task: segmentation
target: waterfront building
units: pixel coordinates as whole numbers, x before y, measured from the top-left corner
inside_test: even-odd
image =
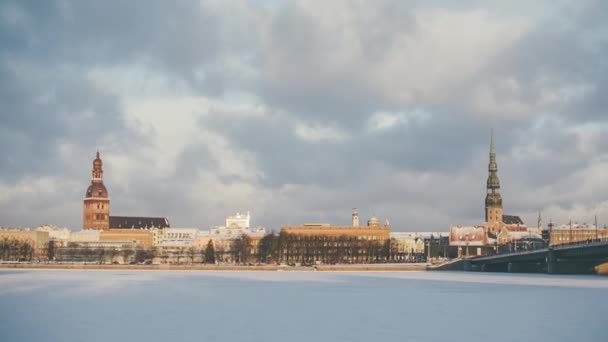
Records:
[[[83,230],[71,233],[70,242],[87,242],[100,241],[100,231],[98,230],[89,229],[87,230]]]
[[[303,263],[307,264],[322,263],[364,263],[388,261],[390,253],[390,227],[389,223],[383,224],[378,218],[374,216],[368,220],[366,226],[336,226],[325,223],[309,223],[297,226],[291,225],[281,227],[279,235],[267,240],[266,244],[272,244],[274,238],[279,245],[276,256],[267,256],[289,263]],[[358,210],[353,209],[353,224],[357,224],[358,218]],[[260,243],[264,243],[264,238]]]
[[[73,248],[80,248],[94,250],[109,249],[113,249],[120,250],[129,249],[133,250],[142,247],[137,240],[117,240],[113,241],[83,241],[71,242],[68,249]]]
[[[599,227],[595,224],[579,223],[577,222],[569,223],[556,226],[551,224],[548,230],[549,238],[549,244],[552,246],[571,243],[599,240],[608,240],[608,229]]]
[[[237,212],[235,215],[230,215],[226,218],[225,223],[225,227],[230,228],[249,228],[250,226],[250,212],[248,211],[246,215],[243,215]]]
[[[42,225],[35,230],[47,232],[49,233],[49,239],[52,243],[54,247],[63,247],[67,245],[71,238],[72,231],[67,228],[59,228],[53,225]]]
[[[250,227],[251,216],[249,210],[245,216],[237,212],[235,215],[231,215],[226,218],[224,226],[215,226],[210,229],[210,235],[213,240],[232,240],[245,235],[252,237],[263,237],[266,233],[266,229],[263,227]]]
[[[450,226],[449,241],[450,246],[455,246],[458,250],[458,256],[470,256],[474,255],[479,256],[488,254],[489,250],[496,246],[496,239],[491,237],[488,235],[486,226]]]
[[[160,241],[156,246],[163,248],[185,248],[193,246],[198,234],[198,228],[165,228],[162,233],[162,237]]]
[[[251,215],[248,210],[246,215],[237,212],[235,215],[230,215],[226,217],[224,226],[214,226],[206,233],[200,232],[197,242],[197,246],[205,247],[209,240],[211,240],[216,251],[218,261],[227,262],[234,262],[238,253],[239,246],[237,246],[242,240],[246,241],[247,245],[246,251],[241,251],[248,253],[250,257],[244,259],[250,259],[257,254],[259,243],[263,237],[267,234],[266,228],[261,226],[255,227],[251,227]]]
[[[122,241],[130,241],[143,248],[147,248],[152,247],[153,243],[153,235],[151,231],[143,229],[111,229],[106,231],[101,231],[99,235],[99,241],[104,241],[108,242],[115,241],[121,242]]]
[[[96,157],[93,162],[93,167],[91,179],[91,183],[87,189],[85,196],[83,210],[83,229],[105,230],[114,229],[148,229],[157,228],[162,229],[171,227],[168,218],[164,217],[152,217],[110,216],[110,200],[108,191],[105,186],[103,180],[104,171],[103,170],[103,163],[100,157],[99,151],[97,151]]]
[[[366,226],[333,226],[327,223],[308,223],[298,226],[285,226],[281,227],[281,233],[299,236],[310,236],[339,237],[353,237],[364,240],[375,240],[382,241],[390,239],[390,226],[388,223],[382,224],[380,220],[374,216],[368,220]],[[355,207],[353,211],[353,224],[358,224],[358,211]]]
[[[525,234],[519,234],[514,232],[524,232],[530,234],[540,234],[538,228],[530,228],[526,226],[519,216],[511,215],[505,215],[503,211],[503,201],[500,192],[500,181],[498,175],[498,167],[496,150],[493,130],[492,129],[491,136],[488,170],[488,177],[486,182],[485,213],[485,222],[483,225],[471,226],[450,226],[449,241],[450,246],[458,246],[458,255],[483,255],[496,253],[498,249],[498,245],[510,243],[515,240],[519,240]],[[502,233],[500,240],[497,236]]]

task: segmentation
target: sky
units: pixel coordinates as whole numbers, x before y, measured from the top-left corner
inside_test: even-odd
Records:
[[[0,1],[0,226],[33,227],[47,223],[79,230],[82,224],[82,203],[97,148],[101,153],[111,204],[111,215],[168,217],[173,227],[208,227],[222,224],[229,213],[252,211],[252,225],[278,230],[281,225],[317,222],[348,225],[353,207],[359,208],[363,222],[373,215],[390,222],[394,231],[446,231],[450,225],[470,225],[483,223],[490,131],[494,127],[505,214],[520,215],[527,224],[534,227],[540,210],[545,222],[592,222],[596,214],[601,225],[608,224],[608,30],[607,1],[363,1],[142,1]]]

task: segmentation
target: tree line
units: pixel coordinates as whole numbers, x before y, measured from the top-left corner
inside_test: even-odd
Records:
[[[50,246],[42,254],[48,254],[48,259],[60,262],[70,262],[139,264],[143,263],[204,264],[226,263],[241,264],[294,264],[311,265],[320,263],[329,264],[406,262],[420,262],[426,260],[426,253],[403,252],[398,247],[396,240],[392,239],[369,240],[351,236],[303,236],[280,232],[279,234],[271,233],[260,239],[253,239],[247,235],[243,235],[227,243],[214,244],[211,240],[202,248],[194,246],[186,247],[164,248],[153,247],[149,248],[126,248],[91,247],[84,243],[70,243],[66,246]],[[31,261],[34,253],[31,243],[5,239],[0,242],[0,256],[1,260]],[[447,246],[435,246],[429,245],[430,253],[439,256],[445,256]]]
[[[34,247],[34,243],[30,241],[12,238],[5,237],[0,240],[0,260],[9,261],[31,261],[34,257],[36,252]]]

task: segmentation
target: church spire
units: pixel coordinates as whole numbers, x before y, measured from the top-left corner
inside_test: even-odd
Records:
[[[494,133],[492,128],[491,135],[491,140],[489,158],[489,163],[488,168],[489,174],[487,182],[487,187],[488,193],[495,193],[500,187],[500,183],[499,179],[497,175],[498,168],[496,158],[496,152],[494,138]]]
[[[500,186],[500,182],[497,174],[498,168],[496,158],[496,152],[493,128],[491,132],[491,137],[489,159],[488,170],[489,174],[487,180],[487,195],[485,201],[485,210],[486,222],[495,224],[499,224],[503,222],[502,213],[502,198],[499,192]]]

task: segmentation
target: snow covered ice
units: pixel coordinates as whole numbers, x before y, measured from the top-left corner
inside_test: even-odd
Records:
[[[567,276],[488,274],[452,272],[205,272],[171,271],[133,271],[13,270],[0,272],[0,341],[147,341],[307,341],[608,341],[608,278],[595,276]]]

